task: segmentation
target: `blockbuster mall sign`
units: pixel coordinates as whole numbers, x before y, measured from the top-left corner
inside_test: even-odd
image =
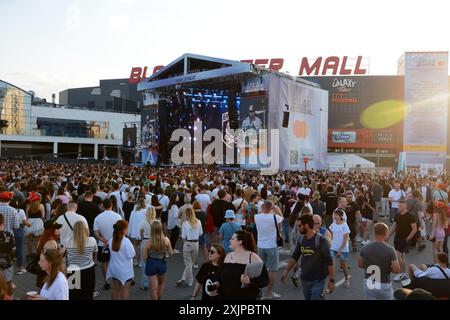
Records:
[[[346,56],[341,57],[335,56],[323,57],[321,56],[314,59],[302,58],[298,72],[298,76],[316,76],[339,75],[364,75],[368,74],[369,63],[367,58],[363,58],[363,56],[352,57]],[[241,60],[241,62],[251,63],[265,67],[272,70],[279,71],[283,68],[284,62],[284,58],[272,58],[270,59],[253,59]],[[151,75],[149,69],[146,65],[145,67],[132,67],[128,83],[134,84],[138,83]],[[156,65],[151,71],[152,75],[157,72],[165,66],[161,65]]]

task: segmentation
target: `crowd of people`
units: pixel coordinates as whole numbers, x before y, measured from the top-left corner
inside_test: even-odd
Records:
[[[102,272],[105,290],[111,290],[111,299],[128,300],[130,287],[135,285],[135,267],[139,268],[140,280],[138,288],[149,291],[149,298],[155,300],[164,298],[168,258],[175,254],[183,255],[184,269],[175,286],[193,288],[192,298],[213,299],[278,299],[282,296],[273,290],[275,282],[285,283],[291,271],[293,285],[302,287],[304,299],[323,299],[334,290],[336,269],[344,273],[344,288],[350,288],[349,255],[359,252],[358,266],[364,269],[366,281],[364,293],[367,299],[394,299],[391,273],[395,273],[394,282],[421,277],[448,279],[448,241],[450,212],[447,207],[449,181],[446,175],[422,177],[416,174],[312,171],[302,172],[280,172],[271,176],[264,176],[258,171],[229,170],[221,171],[206,167],[186,168],[181,167],[163,168],[49,163],[0,160],[0,299],[14,299],[14,277],[30,272],[36,275],[35,287],[40,291],[29,291],[27,299],[90,300],[99,294],[95,286],[97,261]],[[415,248],[422,252],[427,240],[431,240],[433,256],[423,256],[424,262],[433,261],[429,266],[407,266],[407,253]],[[276,279],[281,245],[291,250],[291,258],[280,279]],[[379,267],[379,279],[373,276],[373,266]],[[387,244],[392,235],[394,247]]]

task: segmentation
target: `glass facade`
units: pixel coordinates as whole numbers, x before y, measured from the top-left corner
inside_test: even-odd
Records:
[[[108,136],[109,130],[109,122],[94,121],[74,120],[47,118],[38,117],[36,122],[38,128],[43,136],[52,136],[75,137],[86,138],[107,139],[111,138]]]
[[[0,129],[2,134],[13,135],[33,135],[32,132],[31,100],[32,98],[31,94],[6,82],[0,81],[0,119],[8,121],[8,126]]]
[[[29,93],[15,86],[0,80],[0,120],[7,120],[7,126],[0,129],[0,134],[11,135],[40,136],[74,137],[79,138],[114,139],[114,135],[110,130],[110,121],[87,120],[71,120],[37,116],[32,114],[32,95]],[[39,105],[39,107],[44,107],[53,108],[53,104]],[[121,135],[116,134],[117,138],[120,139]],[[116,133],[121,133],[121,129]]]

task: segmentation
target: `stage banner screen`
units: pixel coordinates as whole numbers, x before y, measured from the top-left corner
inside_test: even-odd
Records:
[[[404,99],[406,104],[404,124],[404,150],[406,153],[406,166],[419,166],[423,163],[438,163],[445,164],[447,149],[447,128],[448,106],[448,52],[407,52],[405,55],[405,68]]]
[[[325,169],[327,165],[327,145],[328,111],[328,92],[322,89],[288,79],[270,75],[269,104],[269,111],[268,120],[270,128],[278,128],[280,132],[279,142],[280,170],[304,170],[304,159],[308,158],[307,169]],[[289,107],[289,120],[287,129],[282,127],[283,114]]]
[[[159,106],[152,104],[143,108],[141,116],[141,133],[142,163],[145,164],[156,165],[157,161],[158,153],[158,134],[159,130],[157,118],[158,116],[157,111]]]
[[[136,127],[133,127],[129,128],[123,128],[123,147],[126,148],[134,148],[136,145],[137,129]]]

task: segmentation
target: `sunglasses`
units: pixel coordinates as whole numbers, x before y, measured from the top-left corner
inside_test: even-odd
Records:
[[[209,254],[213,254],[217,253],[217,252],[213,250],[209,250]]]

